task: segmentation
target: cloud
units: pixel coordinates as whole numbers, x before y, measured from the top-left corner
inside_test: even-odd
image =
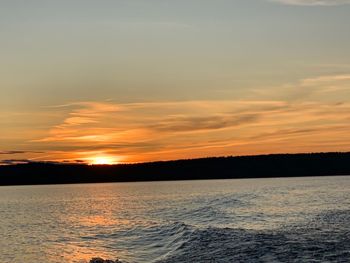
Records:
[[[154,134],[161,135],[168,132],[175,133],[186,133],[224,129],[251,123],[257,120],[261,109],[269,110],[272,108],[285,106],[284,102],[274,101],[189,101],[185,102],[133,103],[127,104],[97,103],[98,107],[92,102],[88,102],[80,103],[81,107],[73,109],[62,122],[51,129],[50,135],[37,141],[42,142],[58,141],[77,142],[90,142],[101,143],[113,141],[130,141],[138,141],[141,137],[154,136]],[[256,112],[249,112],[255,109]]]
[[[17,150],[13,150],[11,151],[0,151],[0,155],[10,155],[21,154],[36,153],[42,153],[44,152],[34,151],[23,151]]]
[[[300,87],[303,88],[316,96],[320,95],[329,100],[331,96],[335,94],[335,98],[344,98],[348,97],[350,89],[350,74],[345,74],[343,75],[329,75],[312,78],[305,79],[301,81]]]
[[[324,150],[343,150],[350,146],[343,141],[350,141],[350,105],[347,101],[340,102],[264,100],[220,100],[216,101],[175,101],[132,103],[90,102],[80,102],[52,110],[63,110],[64,118],[50,129],[46,136],[32,142],[34,148],[50,153],[45,156],[39,156],[39,160],[78,160],[88,161],[95,156],[116,156],[120,162],[131,162],[221,155],[300,151],[317,149]],[[330,83],[347,81],[347,75],[309,78],[300,81],[298,85],[300,89],[312,90],[317,86],[326,86]]]
[[[190,132],[204,130],[212,130],[223,129],[227,128],[241,125],[256,121],[260,115],[256,114],[244,114],[240,115],[234,114],[223,114],[223,115],[199,117],[186,117],[184,116],[166,119],[159,123],[148,127],[159,131],[178,132]]]
[[[32,162],[28,159],[7,159],[3,160],[0,160],[0,165],[8,165],[23,164],[29,163]]]
[[[299,86],[299,91],[305,94],[312,95],[314,99],[325,100],[331,100],[332,98],[336,100],[340,98],[348,97],[348,93],[350,90],[350,74],[339,74],[335,75],[329,75],[319,76],[311,78],[307,78],[300,81]]]
[[[341,102],[345,100],[346,101],[350,94],[350,74],[334,74],[332,75],[322,75],[301,79],[293,83],[288,83],[284,85],[252,90],[255,96],[262,98],[266,98],[285,101],[289,103],[292,103],[304,101],[316,101],[326,103],[332,103],[332,104]]]
[[[28,164],[32,163],[33,164],[37,163],[56,164],[68,163],[71,164],[81,164],[86,163],[82,160],[72,160],[54,161],[50,161],[44,160],[46,161],[40,161],[29,159],[3,159],[5,160],[0,160],[0,165],[11,165],[24,164]]]
[[[56,116],[45,132],[28,141],[18,144],[25,149],[33,149],[33,151],[4,151],[0,152],[7,160],[6,154],[13,154],[14,159],[6,162],[16,162],[16,154],[20,155],[20,159],[28,158],[32,161],[52,160],[74,162],[78,160],[86,162],[100,156],[112,157],[121,162],[134,162],[237,154],[238,155],[266,153],[311,151],[350,151],[350,74],[335,74],[309,77],[283,86],[263,89],[252,95],[253,100],[241,100],[237,99],[225,100],[161,101],[133,103],[116,103],[112,101],[95,101],[75,102],[46,108],[47,116]],[[26,134],[34,132],[28,128]],[[23,133],[18,133],[18,137],[22,138]]]
[[[301,83],[302,86],[311,86],[329,84],[333,84],[334,86],[334,82],[350,81],[350,74],[342,74],[340,75],[330,75],[320,76],[312,78],[307,78],[302,80]]]
[[[292,5],[309,6],[334,6],[339,5],[350,4],[350,0],[271,0],[269,1],[276,2],[288,5]]]

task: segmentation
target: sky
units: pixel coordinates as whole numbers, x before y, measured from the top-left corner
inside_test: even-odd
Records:
[[[96,163],[125,163],[216,156],[309,152],[350,151],[350,0],[113,0],[0,0],[0,164],[6,164],[27,161],[58,161]]]

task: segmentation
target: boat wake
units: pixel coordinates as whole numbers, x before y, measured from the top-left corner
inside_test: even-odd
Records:
[[[277,230],[261,231],[240,229],[211,227],[207,228],[193,228],[190,234],[183,235],[188,238],[182,241],[176,249],[155,262],[160,263],[187,262],[301,262],[349,262],[350,258],[350,230],[348,227],[350,224],[350,211],[333,211],[317,216],[312,220],[303,225],[298,225],[286,226]],[[183,231],[190,231],[188,227]]]
[[[302,225],[288,225],[279,229],[271,230],[252,230],[223,227],[197,227],[177,222],[168,225],[154,226],[144,230],[142,240],[144,248],[148,255],[153,253],[153,263],[198,262],[338,262],[349,262],[350,258],[350,218],[350,210],[348,211],[332,211],[319,215]],[[133,246],[140,246],[139,241],[135,240]],[[133,262],[146,262],[140,258]],[[122,260],[123,263],[132,262]]]

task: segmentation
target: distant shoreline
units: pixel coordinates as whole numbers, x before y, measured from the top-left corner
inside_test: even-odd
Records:
[[[158,181],[200,180],[217,179],[241,179],[264,178],[304,177],[327,176],[345,176],[350,175],[350,152],[344,153],[333,152],[329,153],[278,154],[265,155],[228,157],[215,157],[184,160],[131,164],[101,165],[43,163],[38,162],[32,163],[0,166],[0,185],[34,185],[57,184],[98,183],[123,182]]]

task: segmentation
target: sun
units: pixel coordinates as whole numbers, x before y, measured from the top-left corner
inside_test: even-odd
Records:
[[[97,156],[90,159],[90,164],[93,165],[109,165],[116,164],[118,163],[116,159],[112,157],[108,156]]]

